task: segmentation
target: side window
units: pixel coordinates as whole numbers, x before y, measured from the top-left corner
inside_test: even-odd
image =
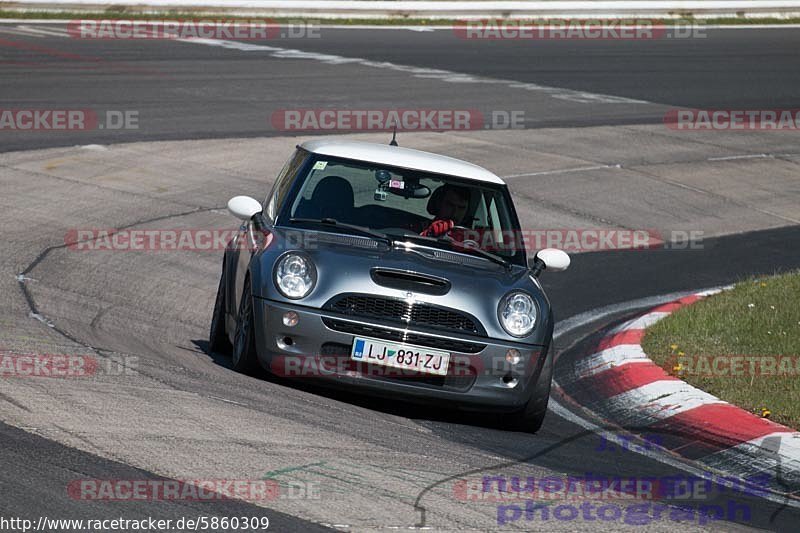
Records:
[[[502,223],[497,209],[497,205],[494,196],[492,196],[489,208],[489,220],[488,227],[493,229],[502,227]]]
[[[279,208],[290,189],[294,178],[298,170],[305,160],[307,154],[301,150],[297,150],[295,153],[286,163],[279,174],[272,191],[267,198],[267,203],[265,213],[270,222],[274,222]]]
[[[472,226],[474,228],[487,228],[489,225],[488,219],[488,215],[486,203],[487,197],[487,193],[483,193],[479,195],[479,199],[474,216],[474,220]]]
[[[489,199],[488,220],[487,229],[491,231],[493,235],[494,242],[499,245],[505,243],[505,236],[502,231],[502,228],[507,227],[508,221],[503,218],[498,210],[498,199],[496,195],[492,194]]]

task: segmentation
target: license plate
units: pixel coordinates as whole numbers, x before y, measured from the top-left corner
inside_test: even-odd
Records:
[[[403,344],[398,344],[375,339],[356,337],[354,341],[351,353],[351,360],[366,362],[371,364],[411,370],[417,372],[438,375],[446,375],[451,353],[423,347]]]

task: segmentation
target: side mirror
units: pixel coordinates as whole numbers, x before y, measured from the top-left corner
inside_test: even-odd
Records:
[[[262,205],[256,200],[247,196],[237,196],[230,199],[227,205],[228,211],[234,216],[242,220],[249,220],[256,214],[262,212]]]
[[[570,256],[562,250],[550,248],[540,250],[535,256],[532,271],[533,277],[537,277],[545,270],[555,272],[565,271],[570,266]]]

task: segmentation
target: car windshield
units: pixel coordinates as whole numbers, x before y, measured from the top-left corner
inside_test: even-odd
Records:
[[[436,245],[448,244],[480,249],[508,260],[518,257],[522,249],[516,242],[519,233],[515,217],[509,206],[508,194],[505,188],[494,184],[456,178],[443,175],[323,156],[316,156],[295,179],[294,195],[290,202],[288,217],[298,223],[325,220],[330,226],[329,231],[336,231],[334,224],[359,226],[396,238],[428,237]]]

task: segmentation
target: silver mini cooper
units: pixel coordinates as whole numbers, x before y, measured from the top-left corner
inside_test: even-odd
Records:
[[[570,258],[561,250],[541,249],[529,263],[512,199],[504,182],[488,170],[456,159],[396,146],[324,139],[302,144],[284,166],[264,204],[241,195],[228,202],[228,210],[243,223],[226,250],[210,328],[210,349],[217,352],[231,352],[234,370],[250,373],[262,368],[279,376],[311,379],[373,394],[475,410],[506,413],[511,428],[534,432],[540,428],[546,413],[554,359],[549,350],[553,333],[553,313],[537,277],[544,270],[566,270]]]

